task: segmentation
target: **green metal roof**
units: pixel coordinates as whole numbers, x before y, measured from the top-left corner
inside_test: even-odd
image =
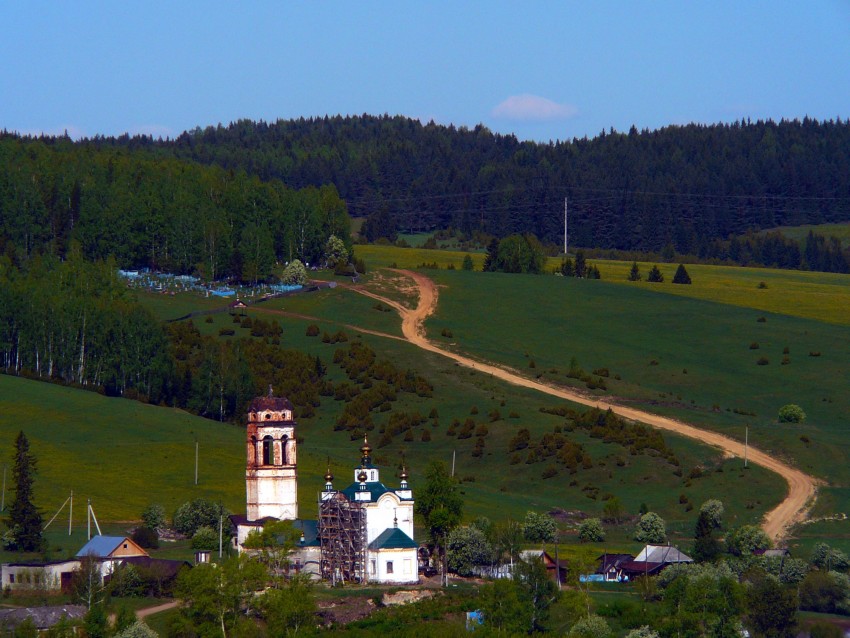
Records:
[[[375,481],[377,482],[365,482],[366,490],[361,490],[359,482],[353,483],[343,490],[342,492],[350,502],[356,500],[356,494],[362,491],[370,492],[372,502],[376,501],[381,495],[394,490],[388,489],[383,483]]]
[[[388,528],[369,544],[369,549],[373,550],[388,549],[415,549],[419,547],[412,539],[399,528],[396,527],[392,528]]]

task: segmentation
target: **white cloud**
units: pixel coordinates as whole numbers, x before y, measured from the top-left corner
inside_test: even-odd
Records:
[[[578,114],[578,110],[575,106],[568,104],[560,104],[546,98],[529,94],[520,94],[522,95],[511,96],[493,108],[492,113],[494,117],[513,120],[522,120],[526,121],[533,120],[540,121],[566,119],[573,117]]]

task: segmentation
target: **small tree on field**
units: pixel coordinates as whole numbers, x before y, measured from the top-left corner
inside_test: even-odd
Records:
[[[473,261],[470,255],[466,254],[464,257],[462,264],[462,269],[466,271],[474,271],[474,266]]]
[[[325,253],[328,267],[333,268],[339,263],[347,263],[348,259],[348,252],[343,241],[334,235],[330,235],[326,244]]]
[[[307,278],[306,268],[300,260],[296,259],[288,264],[284,270],[281,279],[284,284],[291,285],[305,285]]]
[[[672,283],[677,284],[692,284],[691,279],[688,273],[683,264],[679,264],[673,279]]]
[[[653,265],[648,274],[647,281],[655,283],[663,283],[664,279],[663,275],[657,265]]]
[[[603,518],[608,522],[616,524],[619,524],[624,515],[624,508],[621,501],[618,497],[610,497],[605,503],[603,510]]]
[[[657,514],[653,512],[648,512],[642,516],[635,529],[634,539],[640,542],[651,543],[663,543],[666,539],[666,525],[663,519]]]
[[[634,261],[631,268],[628,278],[629,281],[640,281],[642,277],[640,272],[639,267],[636,261]]]
[[[10,509],[8,523],[11,533],[11,538],[7,545],[8,549],[19,551],[36,551],[42,548],[43,544],[42,529],[42,517],[32,501],[34,477],[36,470],[36,459],[30,451],[29,442],[23,431],[20,431],[15,442],[14,462],[12,476],[15,483],[15,497]]]
[[[778,415],[780,422],[797,423],[803,422],[806,418],[806,414],[800,406],[793,404],[789,404],[780,408]]]
[[[578,536],[580,541],[585,542],[601,542],[605,540],[605,533],[602,525],[600,519],[596,518],[588,518],[581,523]]]
[[[532,542],[553,542],[556,536],[557,528],[555,521],[552,517],[547,514],[539,514],[532,511],[528,511],[523,526],[523,534],[526,540]]]

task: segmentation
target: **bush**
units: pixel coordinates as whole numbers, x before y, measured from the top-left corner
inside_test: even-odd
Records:
[[[569,638],[607,638],[613,634],[610,627],[605,619],[596,615],[590,615],[583,617],[572,626],[568,634]]]
[[[539,514],[532,511],[528,511],[523,526],[523,534],[525,539],[530,542],[553,542],[556,536],[557,528],[555,520],[547,514]]]
[[[779,422],[794,423],[799,423],[804,421],[806,417],[806,414],[800,406],[793,404],[788,404],[782,407],[781,407],[778,413]]]
[[[666,539],[666,525],[663,519],[657,514],[653,512],[648,512],[641,517],[636,527],[634,535],[634,539],[640,542],[651,543],[663,543]]]
[[[187,536],[193,536],[200,527],[218,528],[220,515],[226,515],[226,511],[218,504],[202,497],[180,505],[173,516],[173,526],[175,530]]]
[[[759,348],[760,346],[758,342],[751,342],[750,346],[748,347],[752,350],[760,349]]]
[[[580,542],[601,542],[605,540],[605,533],[600,519],[596,518],[588,518],[581,523],[578,535]]]
[[[219,535],[217,531],[211,527],[205,526],[200,526],[192,536],[191,545],[194,550],[213,550],[218,547],[219,539]]]
[[[306,268],[300,260],[295,259],[286,266],[281,277],[282,282],[287,285],[304,285],[307,280],[307,275]]]
[[[144,526],[152,530],[156,530],[164,528],[166,525],[165,510],[160,504],[151,504],[142,512],[141,517]]]
[[[314,337],[319,335],[320,331],[319,327],[315,324],[310,324],[306,330],[306,336],[310,337]]]
[[[219,336],[232,336],[235,334],[235,330],[233,328],[229,328],[221,327],[218,332]]]
[[[769,364],[769,360],[768,358],[763,356],[758,359],[756,363],[760,366],[768,365]]]

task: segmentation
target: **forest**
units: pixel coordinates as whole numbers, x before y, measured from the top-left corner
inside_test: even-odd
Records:
[[[96,138],[85,145],[122,148],[187,159],[232,170],[242,170],[263,180],[279,179],[294,189],[333,183],[353,216],[367,218],[363,231],[369,241],[399,233],[454,227],[468,234],[480,230],[500,238],[515,233],[533,233],[545,243],[563,244],[564,198],[567,197],[571,246],[657,251],[670,243],[679,254],[700,255],[712,240],[778,226],[850,221],[850,121],[742,121],[729,124],[670,126],[655,130],[603,131],[596,137],[546,143],[522,142],[511,135],[494,134],[482,125],[471,128],[426,124],[405,117],[361,115],[261,122],[243,121],[185,132],[174,140],[155,141],[147,137]]]
[[[296,258],[311,264],[321,258],[329,235],[336,235],[350,245],[350,223],[345,204],[332,185],[291,189],[278,180],[262,180],[239,169],[230,170],[172,158],[157,158],[125,148],[100,148],[91,144],[75,144],[65,138],[22,139],[8,134],[0,136],[0,251],[16,263],[24,263],[35,255],[52,255],[64,259],[73,243],[79,244],[83,258],[92,261],[113,257],[120,268],[154,268],[180,274],[196,273],[206,280],[232,278],[251,283],[269,279],[276,262],[286,262]]]

